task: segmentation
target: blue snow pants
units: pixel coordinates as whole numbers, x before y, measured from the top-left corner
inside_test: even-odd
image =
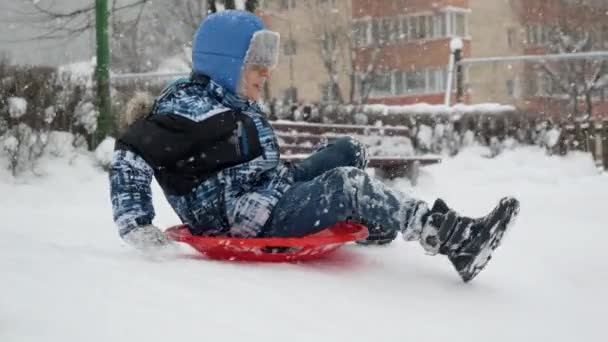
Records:
[[[367,163],[365,149],[361,143],[349,137],[336,140],[295,165],[295,183],[278,202],[265,226],[263,235],[267,237],[299,237],[318,232],[339,222],[350,220],[358,222],[382,231],[404,231],[421,202],[390,188],[383,183],[367,174],[364,170]]]

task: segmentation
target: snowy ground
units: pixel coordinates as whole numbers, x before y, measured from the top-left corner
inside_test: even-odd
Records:
[[[385,248],[346,247],[329,260],[313,263],[276,265],[214,262],[185,257],[191,252],[185,246],[177,256],[145,257],[121,244],[111,221],[106,174],[93,167],[89,155],[74,156],[67,167],[65,159],[45,161],[46,176],[15,180],[0,170],[0,274],[0,341],[228,341],[233,340],[268,341],[605,341],[605,321],[608,310],[608,231],[604,217],[608,201],[608,176],[598,174],[587,155],[573,155],[566,158],[547,157],[538,149],[519,149],[489,160],[479,156],[487,151],[473,148],[442,164],[425,168],[419,186],[412,189],[406,181],[395,181],[395,186],[429,200],[441,195],[459,211],[475,215],[488,211],[502,194],[518,195],[523,206],[517,224],[489,266],[472,284],[463,285],[445,258],[425,256],[417,244],[399,241]],[[156,196],[157,225],[167,226],[177,222],[170,209]]]

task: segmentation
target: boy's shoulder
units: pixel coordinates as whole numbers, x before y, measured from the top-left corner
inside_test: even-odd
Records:
[[[153,110],[154,114],[173,114],[182,116],[195,121],[200,121],[205,119],[211,114],[229,110],[230,109],[210,95],[208,90],[205,86],[187,79],[180,79],[166,87],[156,100]]]

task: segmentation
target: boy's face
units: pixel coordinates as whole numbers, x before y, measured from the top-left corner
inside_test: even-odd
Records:
[[[270,70],[268,67],[256,65],[246,65],[243,71],[240,88],[241,94],[248,99],[253,101],[257,101],[261,98],[265,82],[266,82],[270,74]]]

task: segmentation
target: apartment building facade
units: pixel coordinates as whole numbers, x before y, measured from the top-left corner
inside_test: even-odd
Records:
[[[434,1],[412,0],[375,1],[371,0],[352,0],[354,41],[357,48],[357,59],[356,66],[360,74],[364,75],[367,70],[375,70],[375,75],[369,89],[365,89],[365,84],[358,82],[360,86],[359,93],[370,91],[367,95],[363,94],[366,102],[399,105],[422,102],[433,103],[444,103],[448,65],[450,56],[450,40],[456,37],[464,39],[463,56],[470,57],[471,45],[468,20],[470,12],[469,0],[452,0]]]
[[[280,58],[280,64],[270,84],[271,97],[279,99],[288,99],[299,102],[324,102],[333,101],[377,103],[397,105],[423,102],[435,104],[444,103],[451,39],[457,37],[464,41],[463,57],[491,57],[550,53],[552,39],[557,24],[567,19],[572,25],[593,36],[595,50],[608,49],[608,9],[602,9],[607,2],[588,0],[592,5],[580,6],[580,0],[402,0],[261,0],[260,14],[271,28],[281,32],[283,47]],[[465,71],[465,101],[473,103],[494,102],[516,105],[532,111],[543,112],[565,108],[563,94],[550,94],[549,89],[555,88],[535,63],[490,63],[474,65]],[[593,95],[596,110],[606,112],[604,104],[606,95],[605,91]]]
[[[608,50],[608,3],[604,0],[512,0],[526,34],[524,42],[524,53],[528,54],[569,53]],[[538,112],[582,115],[587,114],[608,117],[608,87],[598,87],[594,89],[588,85],[603,78],[608,82],[608,60],[590,59],[583,59],[565,62],[543,63],[525,63],[521,85],[525,96],[521,99],[519,106],[528,110]]]
[[[447,70],[450,55],[449,44],[452,37],[464,38],[464,56],[470,56],[469,15],[468,0],[446,0],[429,2],[420,0],[395,0],[381,1],[359,0],[266,0],[260,3],[259,13],[271,28],[281,33],[283,49],[280,56],[280,63],[270,83],[270,97],[308,102],[341,101],[394,104],[410,104],[420,102],[443,103],[446,86]],[[327,56],[324,51],[335,50],[334,56]]]
[[[524,54],[526,35],[526,30],[513,6],[513,0],[469,0],[470,10],[469,23],[471,39],[471,57],[478,58],[504,56],[518,56]],[[522,63],[511,63],[497,62],[470,65],[467,69],[467,75],[466,90],[472,103],[483,103],[492,102],[517,105],[523,95],[522,78],[524,69]]]
[[[349,76],[349,42],[345,34],[338,36],[332,33],[350,30],[351,13],[350,0],[262,0],[257,13],[262,17],[268,27],[281,34],[281,48],[278,67],[274,71],[269,82],[269,97],[289,103],[315,103],[336,101],[335,90],[339,89],[347,102],[351,90]],[[338,86],[332,86],[333,82]]]

